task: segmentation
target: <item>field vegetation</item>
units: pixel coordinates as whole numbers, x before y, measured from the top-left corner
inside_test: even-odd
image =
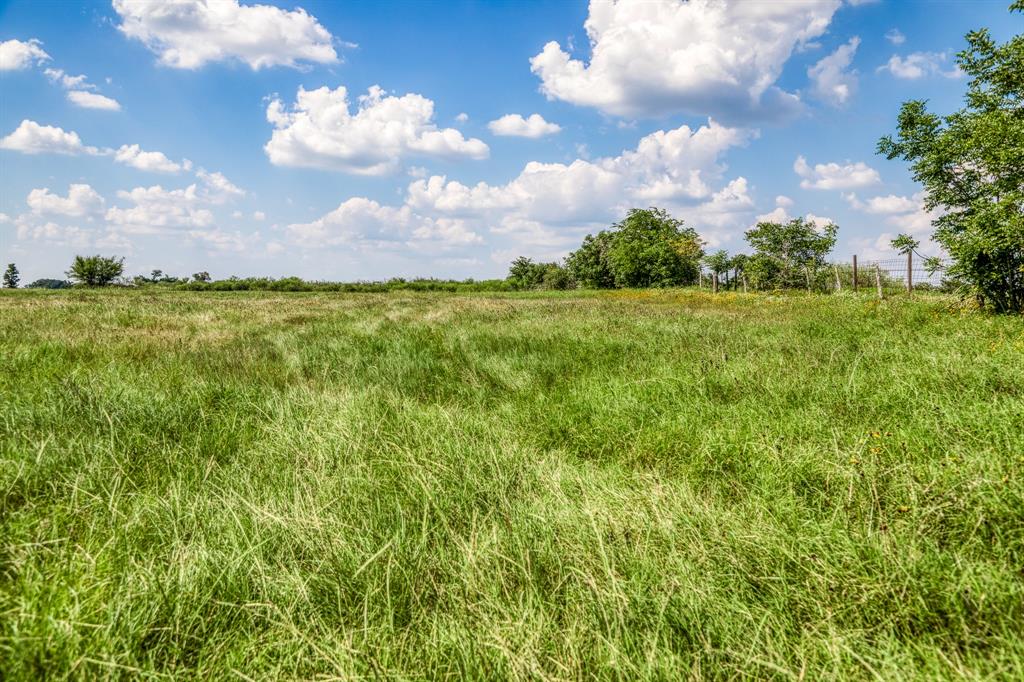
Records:
[[[710,294],[690,289],[497,293],[347,293],[196,292],[150,287],[0,292],[0,680],[163,676],[216,679],[372,678],[647,679],[1019,679],[1024,651],[1024,320],[964,309],[959,299],[939,295],[878,301],[869,294]]]

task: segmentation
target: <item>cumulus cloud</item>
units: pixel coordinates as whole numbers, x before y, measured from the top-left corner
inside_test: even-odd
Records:
[[[632,117],[685,113],[714,116],[726,120],[779,119],[800,111],[799,97],[774,86],[793,50],[825,32],[840,0],[802,0],[798,2],[723,2],[715,0],[622,0],[616,3],[592,0],[585,28],[592,47],[589,63],[574,58],[553,40],[531,59],[531,69],[541,80],[541,91],[550,98],[595,108],[611,114]]]
[[[464,219],[416,215],[408,205],[397,207],[382,205],[373,200],[361,197],[355,197],[342,202],[336,209],[309,223],[291,224],[284,229],[293,242],[305,247],[344,246],[357,249],[392,250],[409,247],[444,249],[482,243],[483,238],[471,229]]]
[[[52,126],[38,124],[34,121],[25,119],[20,124],[16,130],[0,140],[0,148],[30,154],[52,153],[67,155],[76,155],[83,154],[96,155],[102,153],[97,148],[84,145],[77,133]]]
[[[508,114],[488,123],[488,127],[494,135],[505,136],[511,136],[531,138],[537,138],[560,132],[562,128],[557,124],[548,122],[538,114],[533,114],[526,118],[518,114]]]
[[[116,162],[124,164],[140,170],[174,174],[191,169],[192,165],[190,161],[186,159],[179,163],[171,161],[166,155],[158,151],[143,151],[137,143],[131,145],[122,145],[115,153],[114,158]]]
[[[73,76],[58,68],[48,68],[43,72],[51,81],[69,91],[67,95],[68,100],[78,106],[84,108],[114,111],[118,111],[122,108],[115,99],[96,93],[96,87],[89,83],[86,75]]]
[[[42,43],[36,39],[31,39],[25,42],[14,39],[0,42],[0,71],[6,71],[21,70],[50,59],[49,55],[42,49]]]
[[[884,223],[900,232],[906,232],[922,236],[931,232],[934,220],[943,215],[943,211],[939,209],[928,210],[924,204],[925,196],[924,192],[919,192],[909,197],[900,195],[875,196],[862,201],[855,193],[843,194],[843,197],[852,208],[868,214],[884,216]]]
[[[206,190],[205,197],[213,203],[222,203],[232,198],[245,196],[246,192],[231,182],[221,172],[209,172],[204,169],[199,169],[195,175],[204,183]]]
[[[877,171],[862,162],[852,163],[841,165],[834,162],[810,166],[803,156],[798,156],[794,164],[794,170],[802,179],[800,185],[802,189],[833,190],[852,189],[876,184],[881,181]]]
[[[274,165],[322,168],[363,175],[381,175],[395,171],[405,156],[429,156],[478,159],[488,158],[490,148],[477,138],[466,139],[461,132],[452,128],[439,129],[434,122],[434,102],[420,95],[387,96],[379,86],[372,86],[366,94],[359,97],[356,112],[351,113],[347,89],[341,85],[335,89],[324,87],[309,91],[299,87],[295,104],[289,108],[277,98],[268,105],[267,118],[275,127],[270,140],[263,148]]]
[[[763,222],[778,223],[785,223],[794,218],[787,209],[792,205],[792,201],[782,195],[776,198],[776,207],[771,211],[763,214],[757,215],[751,227],[756,227],[756,225]],[[826,217],[818,216],[810,212],[802,216],[804,220],[812,224],[816,229],[820,230],[828,225],[836,223],[833,219]]]
[[[72,76],[61,69],[55,68],[47,68],[43,72],[50,81],[66,89],[93,89],[96,87],[88,84],[86,76],[81,74],[76,76]]]
[[[894,45],[900,45],[904,43],[906,38],[897,28],[893,28],[886,33],[885,37],[887,41]]]
[[[897,78],[913,80],[936,74],[949,78],[958,78],[962,76],[962,71],[956,66],[944,71],[944,66],[948,59],[947,53],[916,52],[903,57],[894,54],[888,62],[877,69],[878,72],[887,71]]]
[[[753,207],[745,177],[721,183],[725,168],[719,157],[729,148],[744,144],[754,135],[750,131],[726,127],[712,121],[696,130],[683,126],[675,130],[658,131],[642,139],[635,149],[623,151],[620,155],[592,160],[577,159],[570,163],[529,162],[516,177],[503,184],[478,183],[472,186],[438,175],[410,182],[403,204],[391,207],[360,196],[341,203],[337,209],[317,220],[286,227],[290,240],[308,248],[335,245],[386,247],[400,243],[425,248],[458,248],[481,243],[481,234],[488,231],[500,243],[514,244],[520,252],[551,258],[568,250],[589,230],[602,229],[633,207],[655,203],[684,214],[705,236],[716,242],[729,236],[729,230],[746,225]]]
[[[160,185],[148,187],[137,187],[129,191],[119,191],[117,196],[121,199],[132,203],[126,207],[111,207],[105,214],[106,221],[127,233],[141,234],[156,233],[169,229],[192,228],[203,228],[211,226],[214,221],[213,215],[208,209],[200,207],[203,200],[198,191],[196,183],[182,189],[166,190]]]
[[[114,0],[113,7],[122,20],[118,28],[126,36],[140,41],[158,56],[161,64],[175,68],[196,69],[210,62],[239,60],[255,70],[266,67],[285,66],[296,67],[303,63],[332,64],[339,60],[333,45],[335,37],[301,7],[290,11],[267,5],[243,5],[235,0],[178,0],[172,3],[161,0]]]
[[[69,91],[67,95],[68,100],[74,104],[83,108],[113,111],[120,111],[121,107],[119,103],[115,100],[106,96],[97,93],[86,91]]]
[[[464,123],[469,120],[469,116],[466,112],[462,112],[455,116],[455,120],[459,123]]]
[[[105,199],[88,184],[70,184],[67,197],[51,193],[49,188],[32,189],[27,197],[26,202],[34,214],[54,214],[75,217],[84,217],[102,213],[105,207]]]
[[[857,72],[848,70],[860,43],[860,38],[855,36],[847,43],[843,45],[808,69],[807,73],[812,83],[812,93],[820,100],[837,107],[846,104],[856,89],[858,81]]]

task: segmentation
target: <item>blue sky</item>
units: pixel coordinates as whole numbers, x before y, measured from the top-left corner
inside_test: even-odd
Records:
[[[60,276],[75,253],[122,254],[129,275],[160,268],[173,274],[262,275],[351,280],[398,276],[501,277],[516,254],[549,260],[566,255],[586,233],[607,227],[632,206],[662,206],[698,229],[712,247],[743,251],[743,232],[758,220],[806,216],[841,226],[836,256],[881,257],[891,236],[905,230],[927,238],[930,219],[904,166],[874,155],[876,139],[892,131],[901,101],[921,97],[942,113],[958,107],[966,84],[952,60],[968,30],[988,26],[999,41],[1021,31],[1024,21],[1000,2],[677,2],[453,2],[341,3],[304,0],[256,5],[229,0],[169,3],[122,0],[77,4],[33,1],[0,5],[0,262],[17,262],[25,280]]]

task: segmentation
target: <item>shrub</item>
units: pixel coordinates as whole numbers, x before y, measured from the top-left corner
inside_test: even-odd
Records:
[[[87,286],[105,286],[114,282],[123,272],[123,258],[105,257],[97,255],[85,257],[76,255],[72,264],[66,275],[76,283]]]

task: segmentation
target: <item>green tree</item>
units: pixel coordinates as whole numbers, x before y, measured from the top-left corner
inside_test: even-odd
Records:
[[[904,233],[902,233],[890,241],[890,245],[902,255],[905,255],[915,250],[920,244],[920,242],[909,235]]]
[[[82,256],[76,255],[70,268],[65,274],[76,283],[88,286],[105,286],[114,282],[123,272],[123,258],[96,256]]]
[[[819,230],[813,223],[798,217],[784,223],[762,222],[745,233],[746,239],[755,250],[756,266],[758,273],[759,286],[802,287],[807,283],[805,267],[812,273],[825,265],[827,256],[834,247],[839,227],[831,223]],[[772,261],[774,266],[768,264],[765,259]]]
[[[192,277],[194,282],[211,282],[211,277],[209,273],[205,271],[201,271],[193,274]]]
[[[624,220],[614,226],[616,231],[607,255],[617,287],[661,287],[691,284],[697,280],[703,243],[692,228],[684,227],[683,222],[670,216],[664,209],[652,208],[648,209],[632,209]]]
[[[526,257],[520,256],[511,263],[507,279],[512,288],[518,290],[536,289],[541,283],[544,275],[544,264],[535,263],[532,259]]]
[[[958,66],[970,78],[963,108],[943,118],[928,111],[925,101],[905,101],[898,116],[896,137],[882,137],[877,150],[888,158],[909,161],[914,178],[925,187],[925,207],[943,212],[934,222],[934,238],[953,259],[947,275],[999,312],[1024,312],[1024,35],[1017,35],[1006,43],[997,44],[985,28],[967,33],[968,47],[957,55]],[[1018,0],[1011,5],[1011,11],[1024,11],[1024,0]]]
[[[543,273],[540,284],[541,288],[551,290],[565,290],[574,288],[575,284],[569,270],[565,267],[557,263],[551,263],[543,264]]]
[[[20,281],[20,275],[18,269],[14,263],[9,263],[7,266],[3,276],[3,286],[6,288],[17,288]]]
[[[726,250],[718,250],[712,254],[705,256],[703,260],[704,263],[713,274],[720,275],[726,272],[730,269],[730,258]]]
[[[567,269],[574,280],[581,285],[588,288],[615,288],[615,278],[609,255],[614,239],[614,234],[610,231],[602,231],[595,235],[587,235],[578,249],[570,254],[566,260]]]

